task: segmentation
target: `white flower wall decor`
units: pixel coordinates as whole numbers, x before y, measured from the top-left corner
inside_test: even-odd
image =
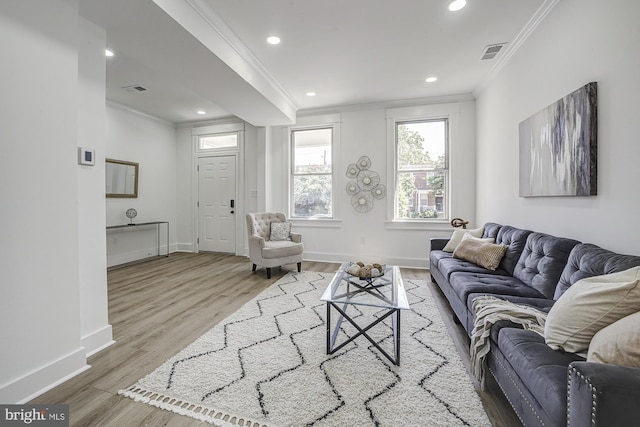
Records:
[[[346,186],[346,191],[348,195],[352,196],[351,203],[355,210],[362,213],[370,211],[373,206],[373,200],[376,199],[380,200],[384,198],[386,194],[386,186],[380,183],[380,176],[377,172],[370,170],[371,164],[371,159],[367,156],[361,156],[356,163],[349,164],[346,172],[346,176],[351,179]]]

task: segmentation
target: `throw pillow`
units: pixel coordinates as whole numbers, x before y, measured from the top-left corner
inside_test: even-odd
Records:
[[[548,314],[545,326],[545,341],[552,349],[575,353],[587,350],[591,340],[597,332],[620,319],[638,311],[640,304],[640,267],[635,267],[625,271],[582,279],[573,284],[554,304]]]
[[[484,230],[484,226],[479,228],[470,230],[464,229],[458,229],[460,228],[454,230],[452,236],[443,249],[443,251],[448,252],[453,252],[461,241],[464,236],[468,234],[474,237],[478,238],[482,237]]]
[[[465,260],[481,266],[490,270],[496,270],[505,254],[508,246],[492,243],[493,239],[486,239],[470,238],[465,236],[455,250],[452,257]]]
[[[596,333],[590,343],[587,358],[588,362],[606,363],[630,367],[640,367],[640,311],[620,319]]]
[[[291,240],[290,234],[291,230],[291,222],[271,222],[271,228],[270,241],[282,241]]]

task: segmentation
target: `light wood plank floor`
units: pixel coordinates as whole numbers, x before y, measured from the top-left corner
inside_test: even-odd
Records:
[[[90,369],[33,400],[29,403],[56,404],[68,404],[70,408],[70,425],[75,426],[203,426],[199,421],[148,406],[117,395],[118,390],[129,386],[199,337],[288,272],[288,268],[274,269],[271,280],[266,279],[264,268],[252,274],[249,259],[225,254],[203,253],[199,254],[175,253],[166,258],[161,258],[108,271],[109,321],[113,328],[115,344],[89,358]],[[436,284],[431,284],[428,270],[402,269],[403,277],[427,280],[437,301],[451,335],[465,364],[469,366],[468,339],[463,329],[452,321],[451,311]],[[490,382],[488,391],[478,391],[493,425],[497,427],[512,427],[521,425],[495,384]],[[338,264],[311,262],[303,262],[303,270],[332,273],[337,269]]]

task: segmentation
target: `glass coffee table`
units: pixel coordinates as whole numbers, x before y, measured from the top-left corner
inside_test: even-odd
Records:
[[[377,349],[395,365],[400,365],[400,311],[410,309],[399,268],[395,266],[385,266],[384,275],[374,278],[359,278],[346,273],[351,263],[347,262],[341,265],[320,299],[327,302],[326,344],[327,348],[327,354],[333,354],[361,335],[368,339]],[[391,316],[392,322],[394,354],[392,356],[386,351],[372,338],[366,332],[381,322]],[[358,325],[354,319],[347,314],[348,305],[359,305],[375,307],[386,309],[385,313],[367,325]],[[342,323],[345,319],[359,331],[340,344],[336,346],[336,340]],[[331,316],[332,308],[336,310],[339,314],[335,328],[331,331]]]

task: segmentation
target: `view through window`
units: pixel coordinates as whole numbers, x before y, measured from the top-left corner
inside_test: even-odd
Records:
[[[395,219],[447,219],[448,193],[448,161],[447,157],[448,119],[396,122],[396,196]]]
[[[332,171],[332,153],[333,131],[332,127],[291,130],[292,152],[292,217],[332,217]]]

